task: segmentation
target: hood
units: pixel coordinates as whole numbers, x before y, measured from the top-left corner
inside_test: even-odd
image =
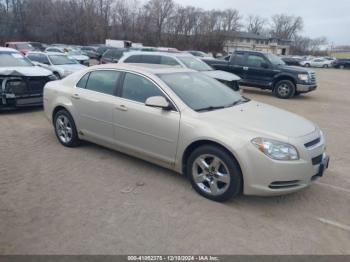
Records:
[[[234,74],[219,70],[212,70],[210,71],[200,71],[203,73],[211,77],[219,80],[228,81],[237,81],[241,80],[241,78]]]
[[[87,68],[86,66],[79,64],[73,64],[69,65],[56,65],[54,66],[60,69],[62,69],[66,71],[70,71],[73,72],[81,70]]]
[[[46,69],[42,68],[38,66],[29,66],[27,67],[6,67],[4,68],[0,67],[0,75],[15,76],[32,76],[30,77],[39,76],[47,76],[52,75],[52,72]]]
[[[84,60],[89,60],[89,57],[88,57],[84,55],[70,55],[69,57],[73,58],[73,59],[81,61]]]
[[[272,138],[285,137],[286,139],[304,136],[315,131],[316,128],[314,124],[300,116],[277,108],[272,106],[254,101],[251,101],[244,104],[220,110],[210,111],[211,112],[200,113],[200,118],[204,121],[213,125],[216,121],[218,127],[233,128],[238,128],[256,133],[261,136],[269,136],[266,138]]]
[[[298,66],[294,66],[282,65],[277,66],[285,71],[286,71],[294,73],[307,73],[312,72],[312,70],[304,68],[302,68]]]

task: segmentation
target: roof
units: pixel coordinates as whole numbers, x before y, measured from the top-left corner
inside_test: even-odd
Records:
[[[11,48],[1,47],[0,48],[0,52],[13,52],[20,53],[16,50]]]
[[[243,38],[251,39],[268,40],[270,39],[270,37],[263,35],[253,33],[249,32],[238,32],[233,31],[228,33],[228,35],[232,37]]]
[[[153,52],[135,51],[131,51],[126,54],[127,56],[136,55],[153,55],[160,56],[177,57],[192,57],[194,56],[190,54],[185,52],[181,53],[176,53],[158,52]]]
[[[59,55],[66,56],[65,54],[57,52],[47,52],[35,51],[31,51],[27,53],[27,55],[32,54],[36,54],[51,55]]]
[[[146,64],[148,65],[142,64],[127,64],[122,63],[118,64],[106,64],[89,67],[90,71],[92,69],[120,69],[133,71],[143,73],[141,72],[146,72],[152,74],[162,74],[171,73],[190,72],[196,72],[196,71],[189,69],[184,68],[172,67],[157,65],[153,65],[153,66]]]

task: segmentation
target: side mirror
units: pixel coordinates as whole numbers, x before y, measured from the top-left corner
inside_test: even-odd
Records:
[[[155,97],[150,97],[146,100],[145,105],[150,107],[161,108],[164,110],[168,110],[170,109],[170,105],[169,103],[164,97],[160,96],[153,96]]]
[[[41,64],[40,63],[35,61],[31,61],[33,65],[37,66],[41,66]]]
[[[262,64],[261,62],[261,67],[266,69],[269,68],[269,64],[264,62]]]
[[[119,61],[119,59],[112,59],[113,63],[118,63]]]

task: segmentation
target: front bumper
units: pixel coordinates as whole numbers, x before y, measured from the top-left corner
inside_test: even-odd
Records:
[[[305,93],[313,91],[317,89],[317,85],[315,84],[297,84],[297,88],[296,88],[297,90],[296,91],[300,93]]]
[[[247,145],[242,152],[244,155],[244,159],[248,159],[248,161],[240,161],[244,180],[244,195],[250,195],[269,196],[293,193],[309,186],[316,180],[323,176],[325,171],[328,167],[329,159],[325,152],[325,144],[323,139],[318,143],[309,148],[305,148],[305,144],[316,139],[319,135],[314,133],[310,135],[290,141],[299,150],[300,159],[296,161],[276,161],[263,154],[252,145]]]
[[[22,107],[39,106],[43,105],[43,96],[40,92],[40,94],[16,95],[14,94],[3,94],[1,97],[0,106],[7,107]]]

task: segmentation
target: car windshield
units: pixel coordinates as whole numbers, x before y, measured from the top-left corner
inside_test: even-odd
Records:
[[[18,53],[11,52],[8,52],[4,53],[0,53],[0,67],[24,67],[33,66],[29,59]]]
[[[266,56],[270,62],[274,65],[285,65],[285,62],[279,57],[273,54],[269,53],[267,54],[266,55]]]
[[[187,57],[178,57],[179,60],[187,67],[194,70],[199,71],[212,71],[213,69],[208,65],[204,62],[194,57],[188,56],[189,57],[185,56]]]
[[[159,74],[158,77],[164,81],[176,94],[186,104],[195,111],[209,111],[233,106],[238,103],[245,100],[238,92],[232,90],[232,89],[216,80],[198,72],[186,72],[184,73],[173,73]]]
[[[77,64],[76,60],[70,59],[66,56],[62,55],[50,55],[49,58],[52,64],[55,65],[64,65],[73,64]]]

